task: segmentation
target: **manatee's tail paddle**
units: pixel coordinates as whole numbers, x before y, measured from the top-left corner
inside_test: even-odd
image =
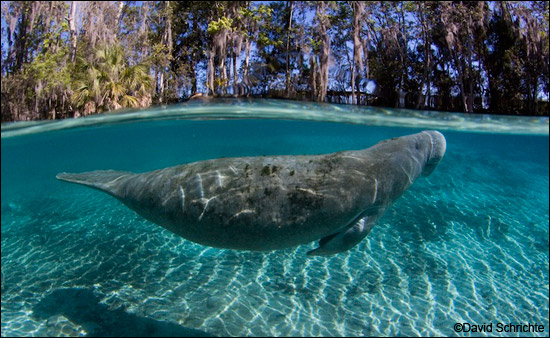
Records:
[[[116,189],[118,185],[116,183],[125,177],[133,175],[133,173],[125,171],[107,170],[100,170],[96,171],[79,173],[61,173],[56,175],[56,178],[65,181],[85,185],[116,196]]]

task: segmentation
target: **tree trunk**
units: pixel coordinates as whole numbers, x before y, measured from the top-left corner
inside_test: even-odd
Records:
[[[117,25],[117,29],[120,24],[120,20],[122,13],[122,12],[124,8],[124,1],[119,1],[117,11],[115,24]]]
[[[219,64],[220,80],[221,92],[224,93],[225,93],[226,83],[227,76],[226,67],[226,56],[222,51],[223,55],[219,55],[219,59],[220,65]]]
[[[289,98],[290,96],[290,85],[291,87],[290,80],[290,34],[292,27],[293,5],[293,1],[289,1],[289,17],[287,31],[286,57],[286,89],[285,87],[286,97]]]
[[[76,52],[77,44],[76,18],[76,5],[77,7],[76,1],[71,1],[71,6],[70,15],[68,21],[70,32],[70,61],[73,62],[75,61]]]
[[[141,39],[142,49],[141,47],[142,57],[143,59],[147,53],[148,42],[147,39],[147,21],[149,10],[149,4],[148,0],[143,2],[142,11],[142,18],[139,30],[139,35]]]
[[[406,32],[405,22],[405,18],[403,6],[403,2],[401,0],[399,3],[400,7],[399,12],[400,13],[399,20],[399,32],[404,42],[401,44],[399,38],[397,42],[400,52],[401,64],[402,68],[400,81],[399,86],[399,107],[403,109],[406,105],[406,99],[405,83],[405,79],[407,75],[408,69],[408,63],[407,54],[408,44]]]
[[[167,56],[173,55],[172,54],[173,45],[172,40],[172,24],[171,17],[172,17],[170,9],[170,1],[165,1],[165,21],[166,19],[164,34],[163,33],[163,40],[164,44],[168,47]],[[161,64],[160,79],[160,101],[162,104],[164,97],[164,92],[168,85],[168,78],[170,78],[166,75],[168,68],[169,70],[169,65],[163,64],[165,63]],[[168,58],[164,58],[166,59],[162,61],[168,62]]]
[[[237,67],[236,63],[237,53],[237,44],[234,38],[233,41],[233,56],[232,60],[233,66],[233,95],[237,95],[237,80],[238,82],[237,75]]]
[[[310,55],[311,85],[311,96],[312,100],[318,100],[317,81],[318,67],[315,58],[316,57],[312,55],[311,57]]]
[[[15,50],[15,63],[14,72],[18,71],[26,61],[26,46],[28,23],[27,14],[24,8],[21,14],[21,20],[19,23],[19,36],[16,35],[16,39],[15,41],[16,45]]]
[[[198,69],[197,65],[200,60],[197,60],[198,54],[197,56],[196,48],[192,48],[191,61],[191,95],[193,95],[197,93],[197,73]],[[198,32],[199,28],[198,27],[198,23],[197,19],[194,15],[192,24],[193,32]],[[207,89],[206,94],[208,94],[208,90]]]
[[[350,82],[351,88],[351,104],[357,104],[356,96],[355,91],[355,67],[352,63],[350,66],[351,78],[351,84]],[[347,95],[346,96],[347,98]]]
[[[159,72],[158,70],[159,78],[158,84],[159,86],[159,92],[158,90],[159,96],[159,103],[163,103],[164,91],[164,68],[165,67],[161,66]]]
[[[363,14],[365,6],[364,2],[358,1],[353,3],[353,35],[354,57],[354,65],[352,69],[351,79],[352,95],[352,104],[358,104],[358,101],[355,96],[355,84],[359,85],[361,74],[363,70],[363,65],[361,57],[362,44],[361,43],[360,38],[361,18]]]
[[[367,27],[366,34],[366,38],[363,42],[364,59],[365,73],[365,81],[366,83],[364,89],[366,97],[365,98],[365,105],[369,105],[369,96],[367,92],[368,83],[370,78],[369,58],[368,55],[368,44],[370,40],[370,31]],[[368,17],[369,13],[367,13]]]
[[[192,96],[197,93],[197,80],[196,71],[197,67],[196,66],[195,54],[193,51],[191,58],[191,96]]]
[[[166,17],[166,42],[168,49],[168,56],[171,56],[173,51],[172,27],[172,13],[170,7],[170,1],[166,1],[166,6],[167,10]],[[165,81],[169,81],[168,80],[168,75],[165,80]],[[168,87],[168,82],[167,82],[165,87]],[[169,69],[171,68],[169,64]]]
[[[16,51],[15,44],[16,40],[16,36],[15,31],[19,15],[19,13],[17,12],[9,16],[9,22],[7,30],[8,44],[8,51],[6,60],[6,64],[5,68],[7,73],[10,71],[14,71],[14,62]]]
[[[418,9],[418,13],[420,20],[421,32],[423,40],[424,63],[422,81],[419,90],[417,104],[417,109],[424,109],[428,104],[431,91],[430,86],[429,74],[431,65],[430,54],[430,47],[431,43],[429,40],[429,31],[426,19],[424,15],[425,8],[425,4],[422,2],[417,3]],[[426,86],[426,90],[425,94],[423,94],[424,86]]]
[[[214,71],[215,73],[214,66],[215,48],[213,45],[209,53],[208,64],[208,76],[207,81],[208,85],[207,94],[210,94],[215,95],[214,88]]]
[[[322,102],[325,101],[326,97],[328,82],[329,59],[330,53],[330,38],[327,31],[328,29],[328,20],[326,16],[325,10],[327,5],[325,1],[320,1],[322,2],[317,3],[317,13],[319,20],[319,30],[321,37],[321,52],[319,60],[319,68],[320,72],[319,77],[319,94],[317,100]]]
[[[221,93],[226,93],[226,87],[228,79],[227,72],[226,62],[227,54],[227,37],[228,33],[226,29],[223,29],[214,36],[214,46],[216,47],[218,55],[219,85],[220,85]]]
[[[464,70],[465,66],[463,64],[462,67],[460,65],[458,70],[459,76],[459,83],[461,91],[461,98],[463,110],[465,112],[471,112],[471,111],[468,100],[468,92],[466,86],[466,82]],[[457,62],[459,62],[458,59]]]
[[[251,84],[249,81],[249,56],[251,47],[251,43],[248,37],[245,43],[245,63],[243,71],[243,83],[246,85],[247,89],[246,87],[247,96],[249,95],[250,91]]]

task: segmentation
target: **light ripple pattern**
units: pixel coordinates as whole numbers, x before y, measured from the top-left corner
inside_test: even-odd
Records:
[[[58,131],[2,139],[1,274],[1,336],[111,336],[116,335],[217,336],[548,336],[549,280],[549,217],[548,136],[484,134],[446,131],[447,155],[430,177],[420,179],[388,210],[365,240],[348,252],[326,257],[306,257],[315,244],[265,253],[215,249],[192,243],[146,221],[105,193],[55,180],[55,173],[108,169],[144,171],[215,157],[287,154],[311,154],[364,148],[384,139],[420,131],[412,129],[316,122],[265,120],[230,120],[188,121],[151,121],[147,122]],[[454,323],[487,324],[543,324],[544,332],[510,333],[456,333],[453,328]]]

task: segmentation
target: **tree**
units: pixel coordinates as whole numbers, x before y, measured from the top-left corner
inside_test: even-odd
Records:
[[[363,70],[363,59],[361,54],[366,54],[366,50],[363,49],[363,45],[361,43],[361,36],[360,38],[361,28],[362,24],[361,23],[364,13],[365,9],[365,1],[352,1],[353,15],[353,56],[354,54],[351,78],[352,104],[357,104],[358,102],[355,97],[355,89],[360,93],[359,85],[361,77]]]
[[[124,51],[120,46],[113,45],[98,48],[91,63],[82,57],[78,58],[78,69],[77,78],[75,82],[74,99],[78,107],[83,110],[84,115],[92,113],[118,109],[122,108],[146,106],[150,104],[150,91],[152,87],[152,79],[148,72],[148,68],[144,63],[130,66],[126,63]]]
[[[419,27],[419,34],[421,42],[419,46],[421,50],[416,60],[422,60],[422,75],[419,87],[419,93],[416,105],[416,109],[423,109],[429,106],[428,101],[431,95],[430,79],[432,70],[432,53],[431,48],[432,44],[431,37],[431,32],[433,23],[433,19],[430,13],[432,12],[432,6],[430,3],[426,4],[426,2],[415,2],[416,8],[415,16]]]
[[[330,22],[328,16],[328,3],[325,1],[318,1],[315,6],[316,12],[315,18],[317,30],[316,30],[319,41],[318,46],[318,75],[316,78],[319,82],[319,91],[315,98],[319,101],[325,101],[328,84],[329,64],[330,52],[331,48],[330,43],[330,38],[328,34],[328,30],[330,27]],[[316,85],[316,80],[313,84]]]
[[[69,25],[70,33],[70,61],[73,62],[75,61],[77,44],[77,40],[76,19],[76,12],[77,4],[75,1],[71,1],[71,5],[70,14],[67,20]]]
[[[441,3],[441,21],[445,38],[446,46],[451,56],[452,64],[457,73],[458,81],[462,103],[463,112],[473,112],[474,96],[474,92],[476,89],[476,78],[478,78],[475,73],[474,64],[482,61],[479,56],[475,52],[475,41],[480,39],[479,35],[484,35],[484,21],[488,8],[488,4],[481,2],[468,3],[462,2],[455,4],[444,2]]]
[[[509,2],[355,1],[336,2],[274,1],[265,3],[248,1],[226,2],[122,1],[86,2],[2,1],[2,120],[58,118],[99,112],[124,106],[145,105],[149,102],[170,103],[186,99],[202,91],[211,96],[250,96],[287,98],[413,108],[477,112],[528,114],[547,113],[549,87],[548,1]],[[124,79],[133,77],[145,79],[141,90]],[[118,48],[123,52],[108,51],[104,60],[97,55],[109,49]],[[364,96],[374,82],[374,93]],[[106,58],[118,54],[111,63]]]

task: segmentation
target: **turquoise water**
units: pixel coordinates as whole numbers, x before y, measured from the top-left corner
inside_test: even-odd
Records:
[[[1,146],[1,265],[1,336],[118,336],[122,335],[307,336],[470,336],[549,336],[549,152],[548,121],[502,120],[487,116],[461,119],[466,128],[457,127],[457,117],[427,112],[409,119],[405,111],[382,111],[375,125],[289,120],[293,112],[274,103],[255,106],[256,116],[270,119],[218,119],[222,117],[245,117],[222,113],[235,108],[227,105],[210,110],[212,119],[162,117],[97,119],[39,124],[26,124],[3,128]],[[315,244],[266,253],[214,249],[189,242],[142,218],[105,193],[55,180],[56,173],[111,169],[141,172],[207,159],[235,156],[314,154],[366,148],[383,139],[419,132],[427,127],[437,127],[447,138],[446,156],[430,177],[421,178],[384,214],[367,238],[349,252],[327,257],[306,257]],[[312,119],[357,122],[334,115],[342,106],[311,105],[308,110]],[[497,324],[541,324],[544,331],[519,333],[497,332]],[[455,333],[455,323],[492,324],[492,333]],[[522,132],[514,135],[514,122]],[[476,130],[475,119],[485,130]]]

